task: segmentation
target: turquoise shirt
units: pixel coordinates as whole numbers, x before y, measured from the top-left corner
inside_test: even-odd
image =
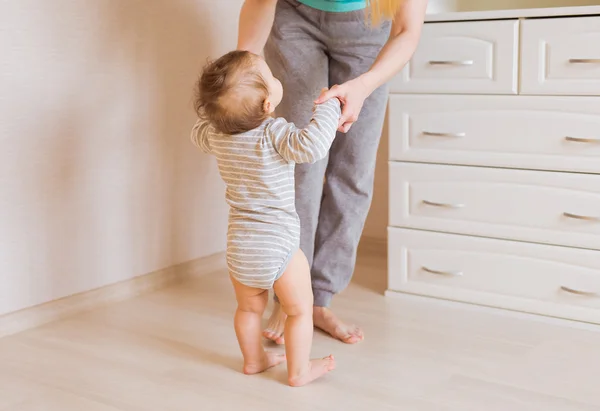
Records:
[[[362,0],[299,0],[300,2],[313,8],[329,12],[348,12],[352,11],[361,10],[366,7],[366,1]]]

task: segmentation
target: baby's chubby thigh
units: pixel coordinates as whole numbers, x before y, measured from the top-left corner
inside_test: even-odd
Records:
[[[274,284],[274,290],[285,313],[289,316],[308,314],[312,315],[313,297],[310,274],[310,270],[307,259],[302,250],[298,249],[291,258],[281,277],[276,280]]]

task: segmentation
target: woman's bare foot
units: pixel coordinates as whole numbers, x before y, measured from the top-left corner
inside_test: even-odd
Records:
[[[285,343],[284,337],[283,336],[285,324],[287,317],[281,308],[281,306],[279,303],[275,303],[274,309],[268,322],[267,328],[263,332],[263,336],[268,339],[273,341],[277,344],[281,345]]]
[[[361,329],[354,325],[349,325],[344,323],[335,316],[328,308],[315,306],[313,310],[313,319],[315,327],[316,327],[329,334],[333,337],[347,344],[354,344],[364,340],[364,335]]]
[[[308,371],[304,374],[296,377],[290,377],[288,381],[290,386],[295,387],[299,387],[307,384],[315,380],[331,371],[335,369],[335,359],[331,354],[330,356],[320,359],[311,360],[310,362]]]
[[[243,369],[244,374],[251,375],[255,374],[260,373],[281,363],[286,360],[285,354],[278,354],[269,352],[265,352],[263,358],[259,362],[255,363],[245,363]]]

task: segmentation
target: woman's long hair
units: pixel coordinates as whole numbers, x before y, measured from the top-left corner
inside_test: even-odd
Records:
[[[375,25],[379,24],[383,20],[393,20],[403,0],[367,0],[367,8],[368,16],[372,24]]]

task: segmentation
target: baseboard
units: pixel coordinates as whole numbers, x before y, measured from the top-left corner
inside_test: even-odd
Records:
[[[387,239],[379,237],[374,237],[362,236],[359,246],[359,252],[363,252],[372,254],[383,255],[387,255]]]
[[[90,291],[80,293],[36,306],[0,316],[0,338],[17,333],[103,306],[135,297],[145,293],[151,292],[176,283],[190,277],[212,273],[225,267],[224,252],[201,258],[143,275],[121,282]]]

